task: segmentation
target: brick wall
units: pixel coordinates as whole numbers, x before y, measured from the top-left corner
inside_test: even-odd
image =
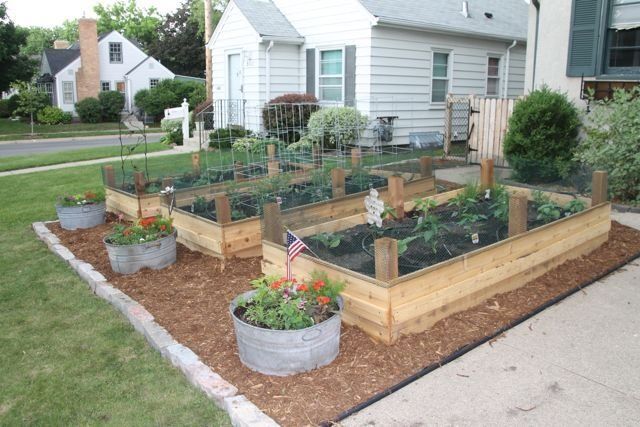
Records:
[[[97,31],[97,20],[83,18],[78,20],[79,30],[79,38],[81,58],[81,66],[76,73],[77,97],[77,101],[90,97],[97,97],[100,89],[100,81],[99,58]]]

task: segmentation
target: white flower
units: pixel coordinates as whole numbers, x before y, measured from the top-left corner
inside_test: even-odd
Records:
[[[144,238],[140,238],[140,242],[144,242],[146,240]]]
[[[174,186],[167,186],[165,189],[160,192],[161,194],[165,195],[174,193]]]

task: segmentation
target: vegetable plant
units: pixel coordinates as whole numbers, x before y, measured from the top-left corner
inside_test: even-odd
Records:
[[[343,237],[344,236],[338,233],[324,232],[316,235],[311,238],[311,239],[316,241],[320,243],[327,249],[331,249],[335,248],[339,246]]]
[[[558,219],[559,219],[562,213],[562,207],[553,202],[549,202],[539,206],[537,209],[537,220],[539,220],[546,224]]]
[[[491,214],[497,220],[502,223],[508,223],[509,211],[509,194],[505,186],[501,185],[497,185],[492,188],[490,193],[492,202],[490,206]]]
[[[408,245],[412,242],[420,237],[419,235],[413,235],[415,236],[410,236],[400,240],[399,239],[397,245],[398,251],[398,255],[400,256],[404,254],[408,249]]]
[[[462,216],[464,214],[475,213],[480,193],[479,187],[474,184],[467,184],[462,191],[449,202],[448,206],[454,206],[458,209],[450,215],[454,218]]]
[[[573,199],[575,200],[570,201],[564,208],[566,214],[568,214],[567,216],[575,214],[585,210],[586,206],[585,202],[582,202],[584,201],[577,199]]]
[[[191,211],[192,213],[203,212],[207,210],[208,203],[205,197],[203,196],[196,196],[191,205]]]
[[[58,196],[58,205],[65,207],[70,207],[87,205],[100,203],[105,201],[105,195],[103,191],[86,191],[82,193],[71,195]]]

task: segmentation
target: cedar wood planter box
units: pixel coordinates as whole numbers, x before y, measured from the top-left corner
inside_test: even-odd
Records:
[[[219,257],[247,257],[258,256],[262,254],[262,231],[261,218],[258,216],[222,224],[179,209],[174,209],[171,215],[174,227],[178,230],[178,241],[193,250]],[[309,204],[282,211],[282,218],[287,227],[293,230],[302,227],[348,217],[365,211],[363,200],[368,191],[344,196],[321,202]],[[426,196],[436,194],[435,177],[426,177],[413,180],[404,184],[404,197]],[[386,200],[389,196],[388,187],[383,187],[378,189],[381,198]],[[168,216],[168,207],[163,200],[162,209],[163,215]],[[184,199],[188,204],[192,199]]]
[[[610,203],[605,202],[584,211],[454,258],[388,281],[381,281],[305,254],[298,256],[292,266],[294,274],[307,277],[314,270],[324,271],[333,279],[344,280],[347,285],[343,293],[344,305],[343,320],[349,324],[356,325],[375,338],[389,344],[395,342],[400,335],[425,331],[440,319],[473,306],[491,297],[520,287],[565,261],[589,253],[607,240],[610,227]],[[286,247],[264,240],[262,270],[266,274],[284,274],[286,262]],[[324,232],[337,232],[366,222],[366,214],[359,214],[339,220],[293,230],[301,238]],[[456,195],[460,189],[431,197],[439,204],[443,204]],[[548,193],[554,201],[564,204],[572,200],[571,196]],[[531,191],[508,186],[509,191],[523,193],[531,200]],[[405,211],[413,210],[414,204],[409,202],[405,204]],[[590,206],[589,199],[583,199]]]

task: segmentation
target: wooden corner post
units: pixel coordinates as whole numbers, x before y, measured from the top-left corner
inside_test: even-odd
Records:
[[[276,203],[267,203],[263,205],[264,213],[263,239],[280,245],[283,245],[283,229],[280,212],[280,206]]]
[[[191,158],[192,164],[192,171],[194,176],[199,177],[201,173],[200,162],[200,154],[198,153],[193,153]]]
[[[218,194],[214,196],[214,200],[216,213],[216,222],[220,224],[226,224],[232,222],[230,202],[226,194]]]
[[[419,160],[420,162],[420,169],[421,177],[429,177],[433,176],[433,174],[432,157],[428,156],[421,156]]]
[[[267,153],[267,157],[269,161],[271,161],[275,160],[276,156],[276,145],[274,144],[267,144],[266,147]]]
[[[376,279],[383,281],[389,281],[399,277],[398,262],[398,242],[394,239],[385,237],[375,240],[374,244],[375,272]]]
[[[314,144],[312,146],[312,162],[314,167],[321,167],[323,163],[322,155],[323,155],[321,148],[318,145]]]
[[[508,226],[509,238],[523,233],[527,231],[527,207],[528,199],[526,195],[522,194],[511,194],[509,201],[509,221]]]
[[[608,175],[606,171],[594,171],[592,175],[592,206],[595,206],[601,203],[608,201]]]
[[[392,176],[388,178],[388,186],[390,205],[395,211],[397,219],[401,219],[404,218],[404,179],[399,176]]]
[[[268,172],[268,176],[274,176],[279,174],[280,172],[280,162],[278,161],[269,161],[267,165]]]
[[[360,167],[361,165],[361,160],[362,154],[361,149],[356,147],[357,148],[352,148],[351,153],[351,163],[352,169],[356,169]]]
[[[106,165],[104,166],[103,167],[103,174],[104,184],[109,187],[115,188],[116,185],[115,180],[115,174],[114,169],[112,165]]]
[[[241,161],[235,161],[233,167],[234,165],[234,180],[238,182],[243,181],[244,179],[243,169],[244,165]]]
[[[341,197],[345,196],[346,192],[345,187],[345,173],[344,169],[340,168],[332,168],[331,171],[332,196],[334,198]]]
[[[494,159],[481,159],[481,189],[484,190],[488,189],[494,186],[495,181],[494,180]]]
[[[145,176],[144,172],[140,171],[136,171],[135,173],[134,171],[134,182],[136,194],[141,195],[141,194],[145,194],[145,187],[146,183]]]

